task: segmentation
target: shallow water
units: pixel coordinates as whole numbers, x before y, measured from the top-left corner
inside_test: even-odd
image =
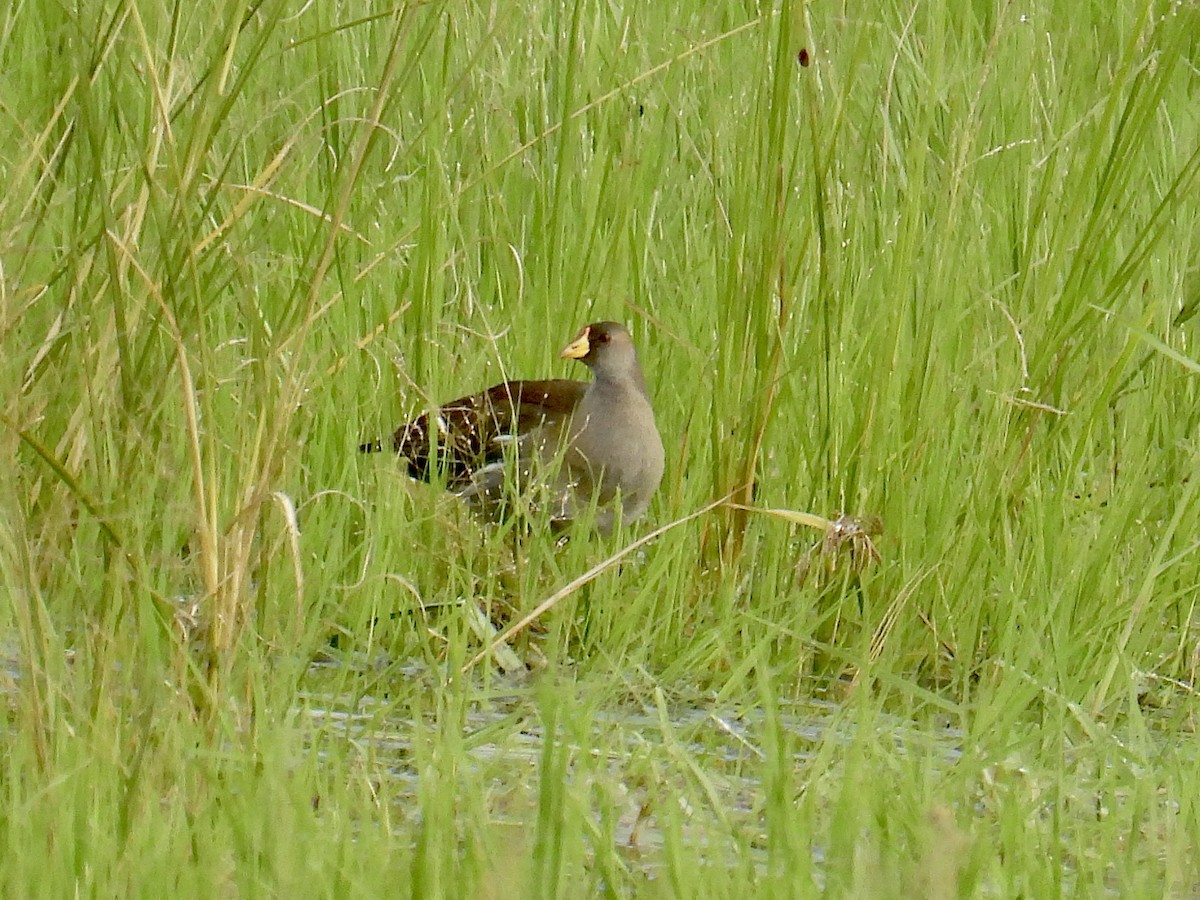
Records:
[[[661,866],[665,838],[660,813],[671,816],[688,846],[711,851],[711,862],[731,864],[748,851],[754,869],[766,872],[766,789],[759,776],[768,752],[762,744],[770,722],[761,708],[739,708],[699,695],[685,702],[667,698],[660,690],[640,703],[629,700],[593,710],[579,687],[578,710],[567,714],[572,726],[558,728],[557,745],[568,754],[567,778],[583,780],[594,797],[598,789],[608,808],[593,807],[598,826],[606,821],[613,843],[629,864],[653,878]],[[463,715],[463,747],[473,769],[469,776],[484,780],[497,801],[488,809],[495,825],[529,826],[532,822],[545,734],[535,677],[493,677]],[[394,703],[367,695],[357,698],[311,692],[301,698],[313,726],[328,736],[338,734],[367,749],[393,780],[393,803],[410,813],[420,799],[414,735],[435,733],[438,725],[431,719],[420,724],[395,712]],[[777,722],[792,752],[794,786],[803,786],[812,754],[832,741],[849,746],[862,726],[844,706],[828,701],[780,702]],[[937,768],[952,766],[961,756],[961,733],[946,726],[933,734],[895,716],[875,715],[869,724],[875,741],[885,738],[901,756],[917,755]],[[418,665],[390,669],[387,677],[429,679],[431,673]],[[819,867],[824,853],[814,846],[813,861]],[[586,738],[581,739],[577,719],[587,723]],[[569,706],[573,701],[569,693],[555,702]]]

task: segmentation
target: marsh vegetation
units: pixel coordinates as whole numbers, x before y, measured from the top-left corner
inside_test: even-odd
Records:
[[[0,892],[7,896],[995,896],[1193,896],[1200,888],[1200,743],[1197,739],[1200,350],[1200,10],[1191,3],[632,3],[164,4],[11,2],[0,13],[0,449],[0,696],[3,712]],[[563,540],[535,527],[482,524],[445,493],[410,480],[399,461],[355,449],[440,400],[512,377],[565,377],[555,352],[585,322],[618,319],[634,332],[666,447],[666,476],[645,518],[611,536]]]

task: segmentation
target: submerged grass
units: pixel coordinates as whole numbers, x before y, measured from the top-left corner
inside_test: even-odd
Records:
[[[1200,890],[1196,677],[1200,661],[1195,320],[1200,242],[1200,12],[1186,4],[886,4],[868,11],[823,4],[495,5],[404,4],[362,16],[336,5],[222,4],[201,10],[97,0],[73,6],[17,2],[1,13],[0,406],[0,680],[6,748],[0,805],[0,892],[9,895],[779,896],[1178,896]],[[606,542],[480,526],[451,500],[354,447],[436,401],[509,376],[551,374],[554,350],[583,323],[607,317],[632,324],[668,446],[668,474],[647,522]],[[884,527],[854,559],[803,524],[844,515]],[[656,527],[679,521],[632,555],[617,554]],[[514,622],[505,657],[479,654]]]

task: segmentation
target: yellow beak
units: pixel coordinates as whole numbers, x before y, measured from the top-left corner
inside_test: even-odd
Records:
[[[589,334],[589,327],[584,327],[575,340],[562,349],[560,353],[560,358],[565,359],[581,359],[588,355],[590,351]]]

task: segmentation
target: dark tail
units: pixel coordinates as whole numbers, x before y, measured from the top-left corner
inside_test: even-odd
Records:
[[[366,443],[359,444],[359,452],[364,453],[382,452],[382,445],[381,440],[377,439]]]

